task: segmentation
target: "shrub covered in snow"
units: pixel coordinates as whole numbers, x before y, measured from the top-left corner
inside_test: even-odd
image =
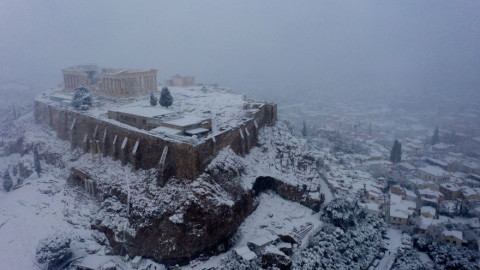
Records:
[[[250,261],[233,260],[229,262],[224,266],[220,267],[217,269],[234,270],[254,270],[261,269],[260,264],[261,263],[254,261],[256,260]]]
[[[468,249],[464,247],[459,247],[455,245],[446,243],[448,244],[434,244],[430,248],[429,257],[434,261],[436,265],[436,269],[445,269],[450,270],[456,269],[467,270],[480,269],[480,252]]]
[[[395,261],[393,265],[392,270],[412,270],[429,269],[424,266],[420,260],[418,253],[415,251],[410,250],[406,250],[404,251],[400,251],[396,254]]]
[[[366,215],[365,210],[356,203],[352,203],[343,199],[335,199],[329,203],[324,207],[324,211],[322,216],[329,222],[338,227],[345,229],[356,225],[357,220],[363,219]]]
[[[436,269],[480,269],[480,253],[476,249],[474,250],[463,247],[459,247],[453,244],[441,242],[441,235],[440,231],[444,230],[443,226],[436,225],[429,227],[424,235],[415,235],[413,238],[414,247],[421,251],[427,252],[430,258],[434,261]]]
[[[158,102],[158,98],[152,93],[150,95],[150,102],[151,106],[156,106]]]
[[[75,89],[75,92],[72,99],[71,105],[77,110],[85,111],[90,109],[92,105],[92,96],[89,89],[87,87],[83,86],[79,86],[79,87]]]
[[[301,251],[299,255],[295,257],[293,264],[293,269],[366,269],[371,264],[383,247],[383,241],[382,236],[385,231],[385,225],[382,221],[375,217],[366,214],[359,209],[358,205],[342,200],[334,200],[325,207],[324,219],[326,223],[324,227],[310,239],[308,247]]]
[[[6,170],[3,175],[3,187],[8,193],[13,185],[13,183],[8,170]]]
[[[70,247],[71,240],[68,234],[61,232],[56,232],[51,235],[41,240],[38,244],[36,251],[36,258],[39,263],[47,263],[50,267],[55,266],[63,262],[69,258],[72,254]]]
[[[169,89],[166,87],[164,87],[161,92],[160,101],[159,99],[159,104],[163,107],[167,107],[167,108],[173,104],[173,98],[171,94],[170,93]]]

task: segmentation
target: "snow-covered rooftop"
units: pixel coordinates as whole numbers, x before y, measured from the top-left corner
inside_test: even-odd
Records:
[[[460,186],[459,188],[457,185],[449,183],[443,183],[445,184],[441,184],[441,187],[450,191],[455,192],[460,190]]]
[[[257,246],[263,246],[276,240],[279,237],[272,235],[264,235],[266,236],[261,236],[253,239],[248,242],[251,243]]]
[[[419,211],[422,213],[427,213],[433,216],[435,216],[436,211],[435,208],[434,208],[430,206],[422,206],[421,210]]]
[[[408,219],[409,215],[410,214],[408,210],[406,210],[398,205],[397,205],[390,207],[390,216],[399,218]]]
[[[164,122],[166,124],[174,125],[176,126],[183,127],[195,124],[203,121],[207,121],[208,119],[195,116],[187,116],[185,117],[184,117],[168,121]]]
[[[418,190],[418,191],[421,196],[427,196],[440,197],[444,195],[441,192],[433,190],[429,188],[424,188],[426,189],[422,189]]]
[[[415,166],[412,165],[408,163],[404,162],[400,163],[398,165],[408,170],[414,170],[416,169]]]
[[[463,233],[461,231],[455,230],[445,230],[442,234],[444,235],[442,236],[453,237],[460,239],[463,239]]]
[[[243,246],[241,247],[235,248],[233,249],[237,255],[238,255],[244,260],[249,261],[256,258],[256,254],[250,250],[247,246]]]
[[[419,170],[432,175],[440,177],[443,176],[448,175],[448,173],[446,171],[439,167],[435,166],[427,166],[425,167],[419,169]]]
[[[148,118],[152,118],[166,115],[175,113],[174,111],[162,108],[163,107],[155,106],[144,106],[137,105],[133,106],[127,106],[121,107],[117,109],[111,109],[110,111],[128,114],[141,116],[142,117]]]

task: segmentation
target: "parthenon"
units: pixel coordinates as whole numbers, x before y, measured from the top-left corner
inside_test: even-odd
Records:
[[[72,90],[81,85],[87,86],[94,92],[101,94],[118,97],[133,96],[141,94],[145,94],[157,91],[157,69],[152,69],[146,70],[126,69],[100,68],[96,66],[77,66],[68,68],[62,70],[64,79],[64,90]]]

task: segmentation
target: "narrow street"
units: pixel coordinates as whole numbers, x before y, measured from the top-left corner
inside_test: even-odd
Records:
[[[386,246],[388,249],[376,268],[378,270],[386,270],[391,268],[394,262],[396,252],[401,245],[401,241],[402,233],[400,230],[389,228],[387,230],[387,234],[386,234],[390,239],[385,240],[386,244]]]

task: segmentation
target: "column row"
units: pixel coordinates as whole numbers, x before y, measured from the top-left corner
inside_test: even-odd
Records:
[[[141,76],[137,77],[115,78],[102,78],[102,92],[116,96],[127,95],[144,94],[155,91],[157,90],[156,83],[156,76]]]

